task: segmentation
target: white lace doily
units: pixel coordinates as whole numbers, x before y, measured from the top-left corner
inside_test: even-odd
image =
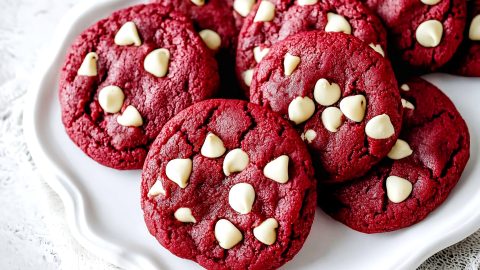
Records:
[[[63,14],[77,1],[71,0],[0,0],[0,181],[0,269],[20,269],[24,270],[53,269],[118,269],[83,249],[72,237],[68,230],[61,201],[58,197],[45,183],[40,176],[29,154],[22,132],[22,111],[24,104],[24,97],[30,82],[30,77],[34,70],[34,65],[43,46],[47,46],[55,28]],[[419,269],[480,269],[480,231],[463,241],[429,258]]]

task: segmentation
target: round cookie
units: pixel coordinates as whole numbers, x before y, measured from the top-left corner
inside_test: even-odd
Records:
[[[366,0],[369,6],[375,9],[377,13],[383,21],[389,33],[389,44],[392,51],[389,55],[401,66],[406,64],[409,68],[399,68],[399,70],[406,70],[413,68],[418,71],[434,71],[445,65],[452,57],[461,43],[466,20],[466,0],[406,0],[402,1],[394,0],[386,0],[382,1],[374,0]]]
[[[339,182],[346,181],[364,174],[375,164],[387,155],[400,133],[402,106],[395,77],[388,61],[364,43],[352,36],[341,33],[327,33],[319,31],[309,31],[292,36],[274,45],[267,56],[260,62],[253,77],[251,89],[251,102],[267,107],[280,114],[295,124],[307,143],[313,159],[319,182]]]
[[[132,6],[116,12],[85,30],[74,42],[68,51],[61,72],[59,84],[59,95],[63,123],[70,138],[90,157],[103,165],[118,169],[141,169],[149,147],[167,121],[182,110],[194,103],[213,96],[218,86],[217,64],[187,18],[177,12],[169,12],[156,4]]]
[[[320,188],[319,203],[323,210],[337,220],[358,231],[369,233],[387,232],[407,227],[422,220],[445,200],[460,178],[469,157],[470,142],[468,129],[463,119],[450,100],[437,88],[424,80],[417,78],[409,81],[403,88],[410,90],[402,92],[405,106],[403,128],[399,140],[386,159],[366,175],[352,182],[334,186]]]
[[[227,97],[234,97],[240,95],[236,82],[234,57],[236,49],[239,29],[236,24],[237,22],[234,16],[233,4],[233,0],[161,0],[154,0],[150,2],[161,4],[171,12],[177,11],[184,14],[192,20],[195,30],[198,32],[209,48],[215,55],[219,65],[221,84],[220,95]]]
[[[455,74],[472,77],[480,77],[480,0],[470,0],[468,3],[468,17],[466,31],[464,34],[464,41],[448,66],[446,71]]]
[[[276,269],[291,259],[300,250],[311,228],[316,208],[316,183],[309,153],[297,133],[288,123],[276,114],[257,105],[237,100],[209,100],[198,103],[183,111],[167,123],[152,146],[145,163],[142,178],[141,195],[145,221],[150,232],[165,247],[177,256],[195,261],[207,269]]]
[[[247,95],[253,70],[257,64],[268,52],[269,48],[277,42],[283,40],[289,36],[303,31],[318,30],[330,32],[342,32],[351,34],[368,44],[382,55],[386,52],[386,33],[381,22],[368,8],[358,1],[352,0],[263,0],[258,2],[253,10],[245,20],[244,25],[240,33],[236,61],[237,77]]]

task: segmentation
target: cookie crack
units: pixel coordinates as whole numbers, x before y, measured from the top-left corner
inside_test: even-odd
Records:
[[[251,122],[249,126],[242,132],[240,136],[239,143],[241,145],[247,135],[254,130],[257,126],[258,125],[248,108],[248,104],[245,104],[244,106],[244,110]]]
[[[281,254],[282,258],[288,257],[287,255],[290,251],[294,242],[298,239],[299,239],[299,236],[295,234],[295,223],[291,223],[293,224],[290,224],[290,230],[291,232],[289,236],[289,240],[287,245],[286,247]],[[303,199],[301,208],[300,208],[298,217],[303,219],[304,217],[305,219],[305,209],[308,205],[308,201],[309,197],[310,189],[306,189],[303,193]]]
[[[459,137],[456,142],[457,146],[452,152],[449,157],[448,161],[446,162],[445,166],[442,171],[439,178],[441,179],[447,176],[448,171],[453,167],[457,167],[453,165],[453,161],[463,148],[463,140],[464,140],[463,136],[459,136]]]

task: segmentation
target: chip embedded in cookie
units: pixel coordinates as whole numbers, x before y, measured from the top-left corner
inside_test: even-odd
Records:
[[[198,31],[208,48],[214,53],[220,50],[226,50],[228,54],[225,57],[233,55],[235,51],[237,39],[238,31],[235,24],[234,13],[232,6],[231,1],[221,0],[152,0],[151,3],[157,3],[162,6],[171,11],[181,12],[187,16],[193,21],[195,29]]]
[[[356,230],[367,233],[374,233],[391,231],[407,227],[424,219],[430,213],[443,203],[460,178],[469,158],[470,142],[468,129],[463,119],[450,100],[438,88],[419,78],[415,78],[406,83],[410,91],[402,91],[403,102],[405,107],[402,133],[386,159],[364,176],[359,178],[352,182],[328,187],[319,188],[319,203],[322,208],[326,212],[339,221]]]
[[[268,52],[271,46],[291,35],[305,31],[316,30],[331,32],[342,32],[356,37],[368,44],[372,49],[383,56],[387,49],[387,36],[381,22],[374,13],[369,10],[365,5],[358,1],[344,0],[263,0],[258,2],[246,19],[240,33],[236,60],[237,76],[245,92],[249,97],[249,92],[251,71],[256,67],[258,63]]]
[[[466,21],[466,0],[407,0],[403,1],[393,0],[362,0],[374,9],[383,21],[389,33],[390,47],[393,52],[389,55],[400,64],[406,64],[416,70],[425,71],[434,71],[445,65],[453,56],[460,44],[463,38],[463,33]]]
[[[395,142],[400,131],[402,107],[395,77],[388,61],[355,37],[341,33],[328,33],[317,31],[311,31],[292,36],[272,47],[269,53],[259,65],[253,77],[251,92],[251,102],[270,108],[290,120],[303,135],[311,153],[317,173],[319,182],[340,182],[349,180],[364,174],[375,164],[385,157]]]
[[[218,87],[217,65],[188,19],[179,13],[170,12],[155,4],[135,6],[118,11],[88,28],[76,39],[68,51],[61,73],[59,95],[63,123],[70,138],[89,156],[103,165],[118,169],[141,169],[149,147],[156,137],[164,124],[172,117],[193,103],[212,97]]]
[[[236,24],[238,18],[235,13],[233,6],[233,0],[152,0],[151,3],[157,3],[171,11],[180,12],[184,14],[192,20],[195,29],[199,34],[206,45],[215,56],[218,62],[221,82],[220,92],[220,96],[225,97],[236,97],[241,95],[236,82],[235,71],[235,55],[239,30]]]
[[[291,259],[300,250],[311,228],[316,208],[316,183],[309,154],[298,133],[284,120],[276,114],[257,105],[237,100],[209,100],[195,104],[182,112],[167,123],[152,146],[144,166],[142,178],[142,206],[146,223],[151,234],[166,248],[177,256],[195,261],[207,269],[276,269]]]
[[[466,31],[464,34],[464,39],[462,44],[450,63],[447,67],[447,71],[454,74],[471,77],[480,77],[480,0],[472,0],[467,2],[468,8],[468,17]]]
[[[257,2],[257,0],[226,0],[228,4],[232,6],[234,12],[234,16],[238,31],[239,29],[240,31],[242,27],[245,19],[250,13],[253,9],[254,6]]]

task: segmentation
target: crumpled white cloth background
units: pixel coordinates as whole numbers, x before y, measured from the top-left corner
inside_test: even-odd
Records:
[[[36,62],[41,51],[49,44],[56,26],[65,12],[79,0],[0,0],[0,270],[20,269],[24,270],[53,269],[118,269],[81,247],[72,237],[67,227],[62,203],[57,195],[49,188],[40,175],[30,155],[23,136],[22,123],[22,115],[25,97]],[[461,242],[434,255],[418,268],[424,270],[437,269],[480,269],[480,231]]]

